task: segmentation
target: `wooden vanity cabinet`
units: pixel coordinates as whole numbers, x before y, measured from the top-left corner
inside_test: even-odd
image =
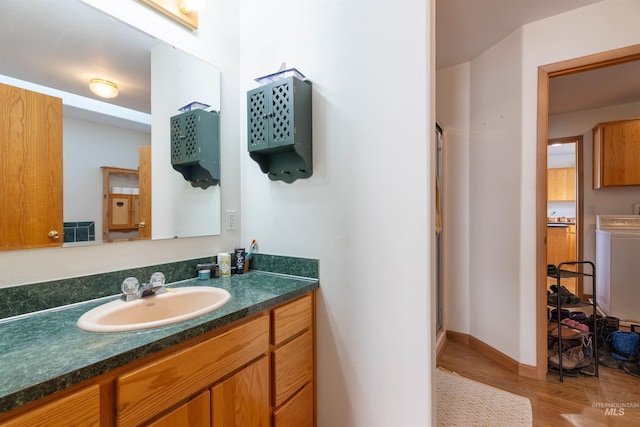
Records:
[[[211,387],[218,381],[268,352],[269,316],[265,314],[257,318],[220,335],[170,355],[120,376],[116,379],[117,417],[117,424],[122,426],[139,425],[163,413],[167,408],[171,408]]]
[[[64,396],[41,405],[30,411],[9,419],[5,422],[0,421],[0,426],[5,427],[30,427],[81,426],[101,426],[100,413],[100,388],[98,384],[93,384],[76,391],[68,394]]]
[[[28,411],[17,409],[15,417],[10,414],[0,415],[0,426],[54,426],[59,425],[98,426],[140,426],[167,427],[172,426],[253,427],[316,426],[315,381],[315,293],[311,292],[297,299],[228,326],[220,333],[211,332],[211,337],[177,345],[175,350],[168,349],[156,356],[151,356],[87,381],[85,387],[55,399],[45,398],[40,406],[36,401]]]
[[[593,189],[599,189],[604,187],[623,186],[635,186],[640,185],[640,119],[600,123],[593,128]]]
[[[315,426],[315,351],[313,295],[309,294],[304,297],[272,311],[272,358],[273,380],[272,403],[274,408],[273,415],[273,427],[292,427]]]

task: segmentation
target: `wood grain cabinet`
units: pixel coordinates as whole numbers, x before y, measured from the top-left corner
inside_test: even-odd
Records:
[[[273,427],[292,427],[311,426],[315,425],[315,386],[314,382],[315,364],[313,301],[312,294],[304,297],[272,311],[272,347],[273,382],[272,403],[274,408],[273,419]]]
[[[100,387],[96,384],[81,389],[39,406],[35,409],[16,416],[4,422],[0,421],[0,426],[5,427],[23,427],[88,426],[101,426],[100,413]]]
[[[635,186],[640,185],[640,119],[600,123],[593,128],[593,189],[599,189],[604,187],[625,186]]]
[[[171,426],[208,427],[300,427],[316,425],[315,358],[315,292],[231,325],[224,331],[199,338],[194,342],[178,344],[175,350],[168,349],[162,353],[117,369],[96,379],[87,381],[88,385],[79,391],[68,393],[57,399],[45,399],[43,404],[34,403],[28,411],[18,409],[15,416],[0,416],[0,426],[49,426],[64,425],[93,426],[140,426],[167,427]]]
[[[550,201],[574,201],[576,197],[576,172],[574,167],[566,167],[562,168],[552,168],[547,171],[548,176],[547,179],[548,186],[547,199]]]

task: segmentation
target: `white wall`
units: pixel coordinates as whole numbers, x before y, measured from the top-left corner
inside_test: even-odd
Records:
[[[65,164],[63,177],[64,189],[64,222],[87,221],[94,221],[96,229],[96,242],[102,241],[102,200],[103,176],[101,166],[137,169],[138,165],[138,147],[142,145],[150,145],[151,141],[148,133],[86,121],[65,116],[63,132],[63,156]]]
[[[469,202],[471,213],[469,284],[448,283],[455,288],[449,292],[463,292],[467,285],[471,290],[472,308],[464,301],[458,306],[450,307],[449,317],[464,316],[469,309],[473,320],[470,333],[520,362],[529,365],[536,364],[535,338],[536,184],[537,83],[539,66],[634,44],[640,43],[640,0],[606,0],[599,3],[526,25],[471,62],[471,100],[449,91],[442,96],[453,104],[465,105],[471,103],[469,138],[470,167]],[[447,166],[464,175],[466,165],[448,162]],[[448,217],[451,229],[464,226],[457,217]],[[438,83],[438,89],[444,91],[451,86],[450,82],[443,86]],[[453,251],[467,252],[467,248],[459,247]],[[441,71],[451,77],[452,69]],[[494,156],[506,159],[499,163]],[[459,267],[450,264],[449,271]],[[459,84],[467,84],[464,77]]]
[[[430,149],[435,119],[430,104],[429,20],[434,1],[269,1],[247,0],[240,2],[241,94],[256,86],[254,78],[276,71],[283,61],[298,68],[313,84],[313,124],[314,176],[288,184],[270,181],[242,149],[242,241],[257,239],[261,252],[313,257],[320,259],[320,289],[317,309],[318,335],[318,426],[430,426],[432,419],[430,373],[432,366],[432,339],[434,332],[430,282],[431,242],[434,232],[430,210],[433,185]],[[242,143],[246,147],[245,113],[246,97],[241,105]]]

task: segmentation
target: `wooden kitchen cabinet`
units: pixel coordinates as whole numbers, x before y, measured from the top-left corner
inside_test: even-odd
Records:
[[[593,128],[593,189],[599,189],[604,187],[625,186],[635,186],[640,185],[640,119],[600,123]]]
[[[567,227],[561,226],[558,227],[554,226],[549,226],[547,229],[547,264],[552,264],[557,266],[559,263],[567,261],[568,248]]]
[[[3,164],[0,168],[0,251],[35,248],[63,246],[63,161],[62,156],[63,120],[61,99],[0,83],[0,160]]]
[[[564,168],[552,168],[547,170],[547,186],[548,184],[547,199],[550,201],[574,201],[576,197],[576,172],[574,167],[566,167]]]

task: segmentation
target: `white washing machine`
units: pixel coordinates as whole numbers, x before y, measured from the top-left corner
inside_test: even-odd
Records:
[[[616,317],[623,321],[640,324],[640,215],[598,215],[596,226],[596,293],[597,303],[607,315]]]

